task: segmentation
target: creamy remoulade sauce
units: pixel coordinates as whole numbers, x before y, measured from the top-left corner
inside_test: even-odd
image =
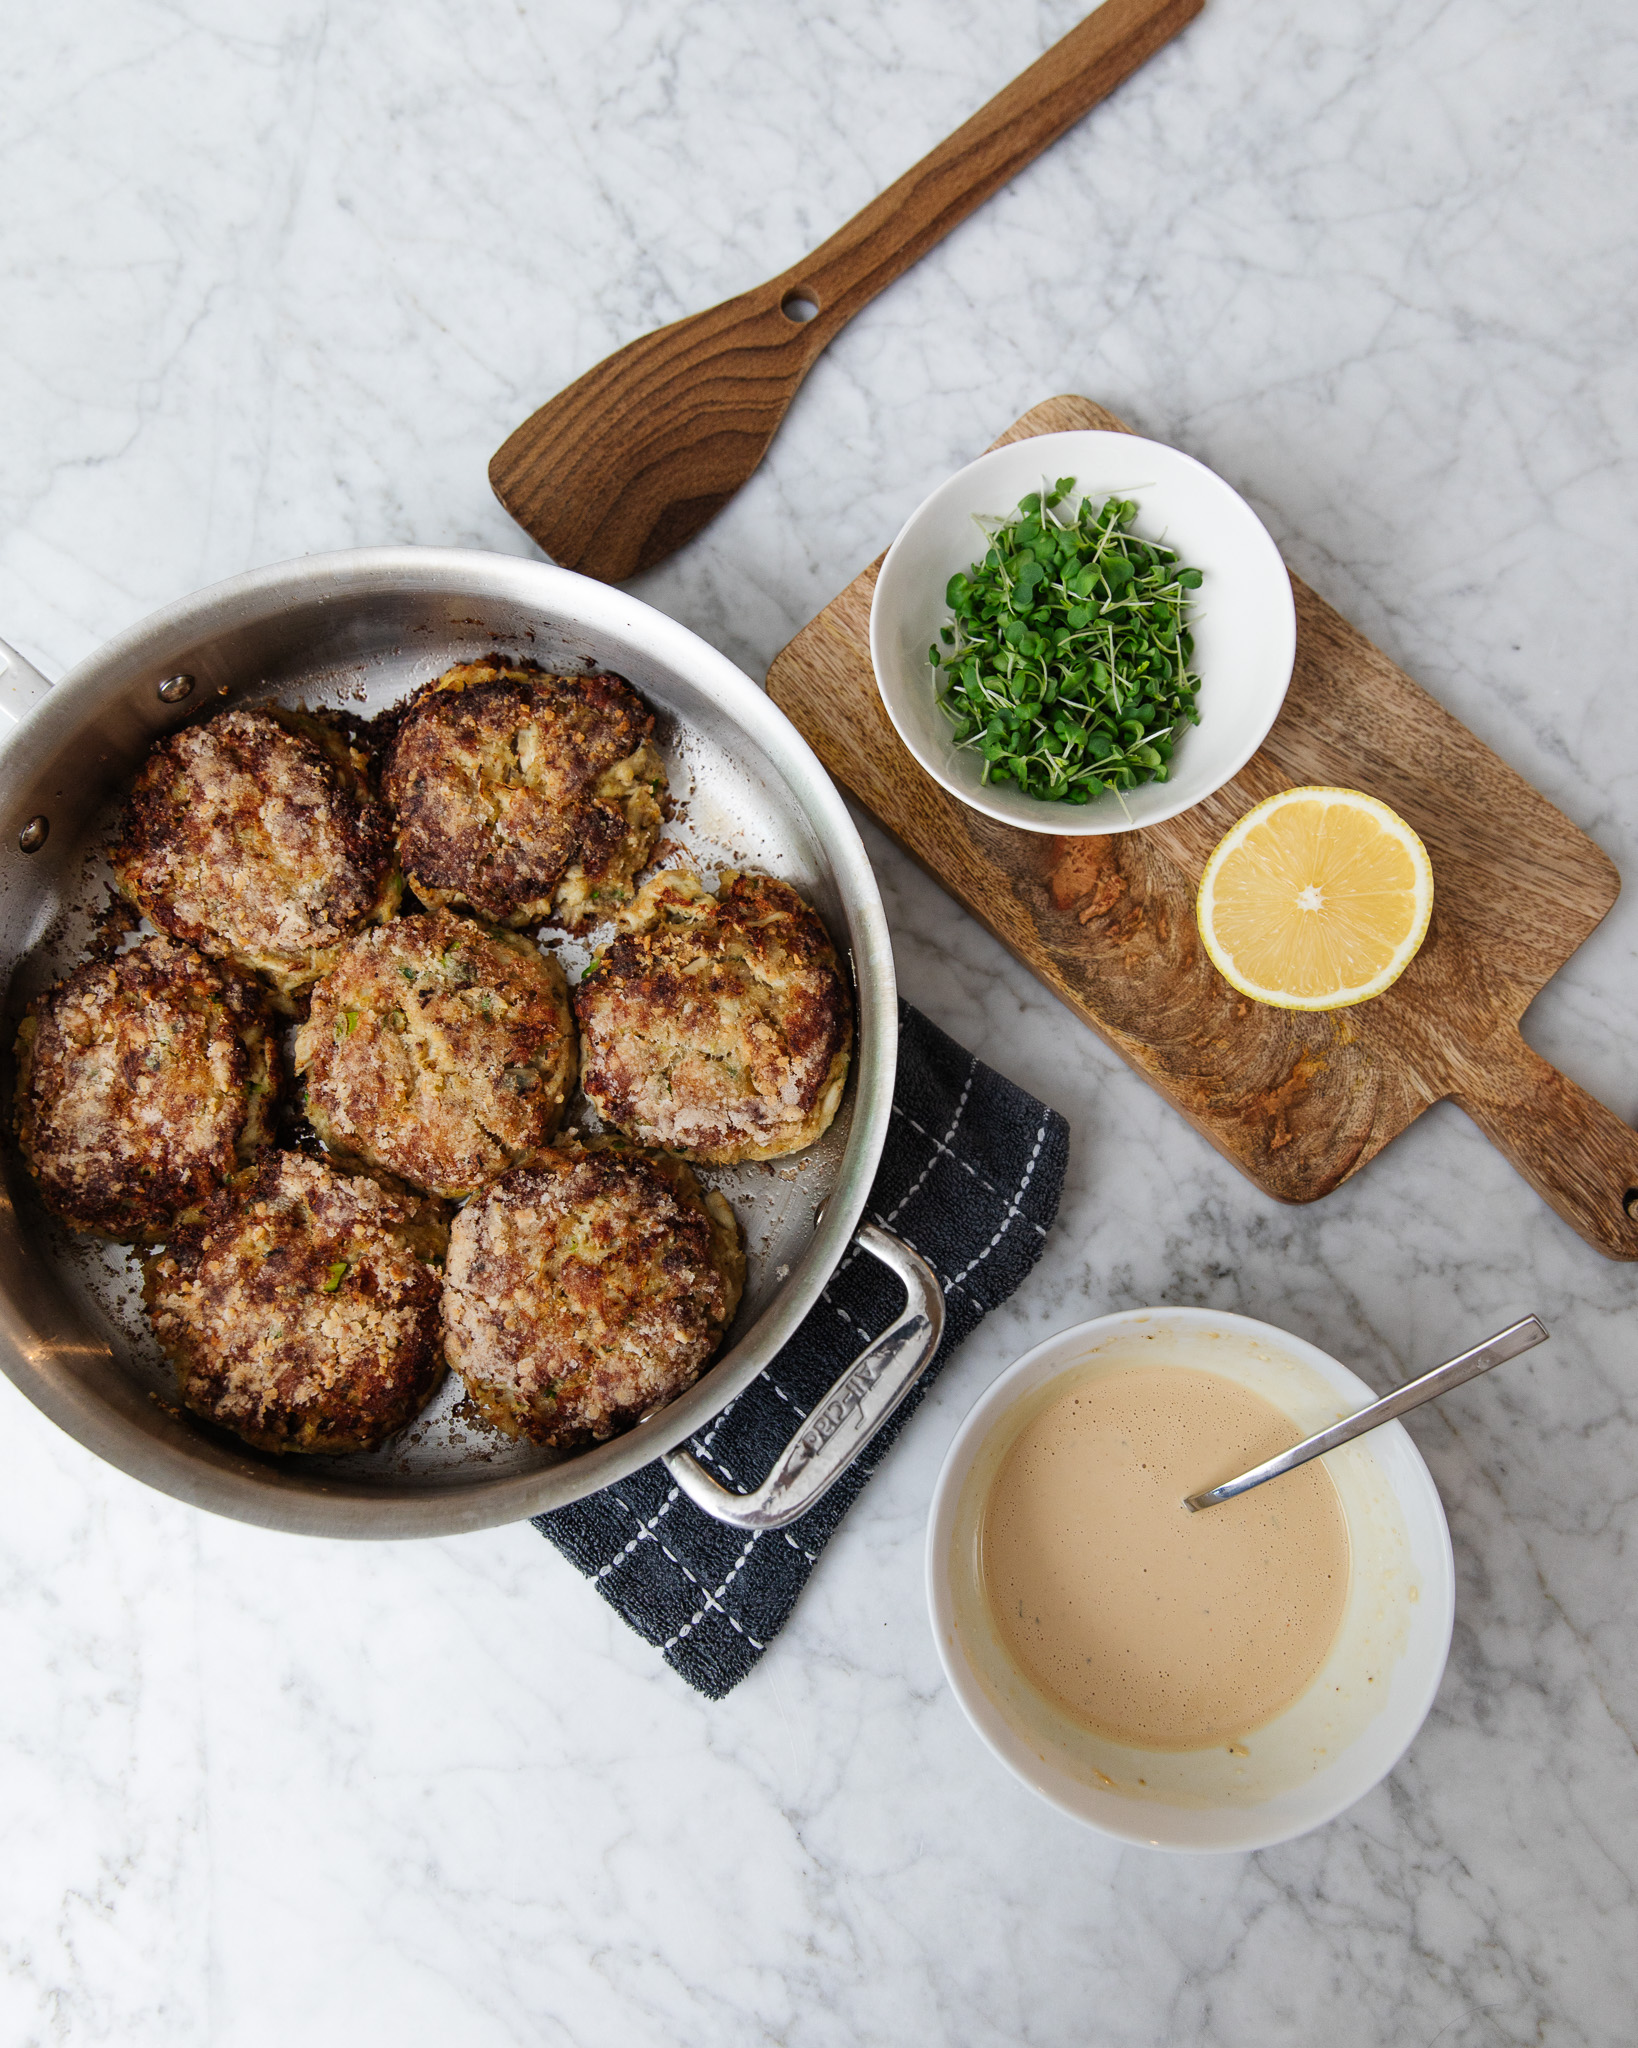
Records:
[[[1320,1459],[1221,1506],[1191,1515],[1182,1500],[1293,1445],[1303,1433],[1267,1401],[1231,1380],[1191,1367],[1157,1364],[1069,1377],[1063,1392],[1028,1420],[998,1467],[980,1522],[980,1566],[986,1597],[1004,1645],[1033,1684],[1094,1731],[1122,1743],[1157,1750],[1197,1750],[1242,1736],[1271,1720],[1305,1691],[1325,1661],[1342,1617],[1349,1579],[1348,1528],[1334,1487]]]

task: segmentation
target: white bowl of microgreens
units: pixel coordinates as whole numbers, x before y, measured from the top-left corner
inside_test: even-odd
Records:
[[[902,741],[927,773],[965,804],[1015,827],[1058,835],[1095,835],[1153,825],[1204,800],[1249,761],[1275,721],[1289,684],[1296,642],[1291,580],[1272,539],[1248,504],[1214,472],[1178,450],[1121,432],[1081,431],[1035,437],[993,450],[952,477],[919,506],[888,551],[875,588],[869,633],[880,697]]]

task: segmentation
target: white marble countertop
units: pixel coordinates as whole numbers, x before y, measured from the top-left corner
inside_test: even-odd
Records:
[[[1561,1226],[1453,1107],[1435,1108],[1353,1183],[1309,1211],[1266,1201],[873,831],[906,996],[1073,1121],[1062,1220],[1035,1278],[960,1353],[824,1559],[785,1636],[725,1704],[698,1701],[529,1528],[402,1547],[305,1542],[203,1518],[105,1469],[0,1383],[0,2040],[148,2048],[535,2043],[1430,2044],[1629,2044],[1638,2025],[1638,1507],[1632,1268],[1605,1263]],[[276,0],[7,0],[0,179],[0,632],[53,673],[159,603],[221,575],[307,551],[394,539],[529,551],[486,487],[487,455],[530,408],[624,339],[762,279],[814,244],[1077,18],[1077,0],[994,7],[971,0],[494,0]],[[810,378],[760,474],[706,535],[638,587],[753,672],[885,542],[921,494],[1037,398],[1076,389],[1206,460],[1251,497],[1298,570],[1638,875],[1638,727],[1629,693],[1638,618],[1638,371],[1631,198],[1638,185],[1635,40],[1623,0],[1215,0],[1183,39],[855,322]],[[1384,1385],[1533,1308],[1555,1341],[1412,1422],[1449,1506],[1460,1578],[1454,1655],[1433,1716],[1405,1763],[1351,1814],[1303,1842],[1250,1857],[1177,1859],[1108,1845],[1035,1801],[989,1760],[941,1682],[921,1603],[922,1518],[941,1453],[978,1390],[1029,1341],[1088,1313],[1147,1302],[1206,1302],[1286,1324]],[[1531,1041],[1625,1116],[1637,1111],[1638,891],[1631,891],[1530,1013]]]

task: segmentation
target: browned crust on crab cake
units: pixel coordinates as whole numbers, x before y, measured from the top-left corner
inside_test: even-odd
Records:
[[[505,1434],[564,1451],[607,1439],[687,1389],[716,1352],[744,1291],[745,1263],[737,1221],[719,1193],[704,1193],[684,1162],[605,1139],[563,1143],[503,1177],[459,1213],[452,1228],[443,1311],[447,1355],[482,1415]]]
[[[396,919],[347,943],[333,969],[314,986],[309,1017],[295,1037],[295,1069],[306,1077],[306,1115],[325,1143],[441,1196],[466,1196],[550,1141],[559,1126],[577,1066],[575,1035],[564,975],[557,961],[520,935],[485,928],[472,920],[439,911]]]
[[[440,1206],[296,1153],[274,1153],[236,1178],[146,1266],[143,1296],[159,1343],[178,1371],[185,1406],[263,1451],[340,1454],[377,1448],[420,1413],[445,1370],[439,1328],[440,1279],[430,1263],[446,1242]]]
[[[606,1122],[637,1142],[659,1145],[700,1163],[727,1164],[781,1157],[811,1146],[831,1123],[843,1095],[852,1041],[852,1009],[848,989],[823,923],[788,884],[767,877],[725,875],[714,898],[694,874],[672,869],[653,877],[621,919],[621,934],[595,956],[573,997],[582,1035],[582,1087]]]
[[[389,751],[384,787],[398,816],[400,859],[413,890],[429,906],[466,906],[496,924],[516,928],[552,921],[572,929],[595,923],[631,899],[635,875],[647,861],[661,829],[666,772],[652,741],[654,715],[625,681],[611,674],[556,676],[530,664],[492,660],[456,666],[416,693],[400,719]]]
[[[368,755],[339,722],[277,707],[230,711],[159,740],[134,782],[110,860],[122,889],[163,932],[265,977],[290,1008],[290,998],[330,966],[341,943],[367,924],[392,915],[403,889],[393,861],[391,821],[370,788]]]
[[[162,1240],[176,1221],[269,1144],[280,1074],[264,990],[187,946],[152,936],[126,952],[86,962],[30,1005],[17,1034],[16,1136],[46,1206],[74,1228],[129,1242]]]

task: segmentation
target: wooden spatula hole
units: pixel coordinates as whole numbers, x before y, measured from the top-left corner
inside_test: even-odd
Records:
[[[1623,1197],[1623,1208],[1630,1219],[1638,1222],[1638,1188],[1628,1188]]]
[[[781,303],[781,310],[787,319],[796,324],[805,324],[816,318],[820,310],[819,302],[807,290],[795,289],[785,295]]]

